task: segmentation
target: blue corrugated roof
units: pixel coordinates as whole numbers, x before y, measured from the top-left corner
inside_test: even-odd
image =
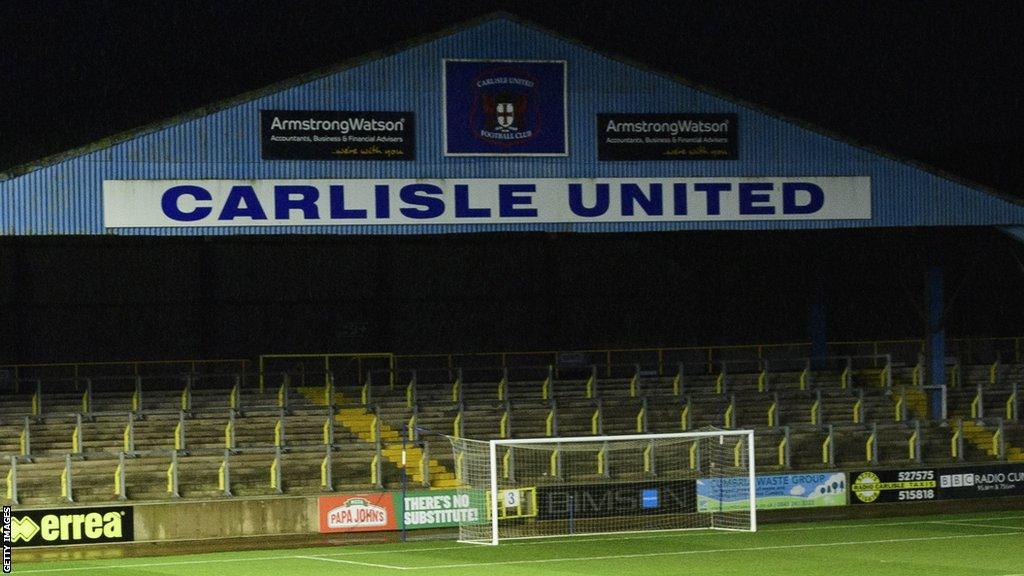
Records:
[[[506,17],[488,19],[402,50],[250,95],[245,99],[142,130],[0,181],[0,235],[94,234],[173,235],[270,234],[416,234],[504,231],[632,232],[662,230],[750,230],[925,226],[1024,226],[1024,207],[1020,203],[843,141],[747,105],[715,95],[674,78],[614,59],[574,42]],[[102,184],[104,180],[177,179],[503,178],[722,177],[869,176],[872,180],[872,218],[868,220],[668,222],[387,226],[363,226],[104,229],[102,217]],[[567,60],[570,155],[563,157],[445,157],[442,150],[441,63],[443,58]],[[354,110],[399,110],[415,112],[417,141],[415,161],[381,163],[350,161],[265,161],[260,158],[259,113],[263,109]],[[598,162],[596,152],[595,114],[611,112],[726,112],[738,114],[740,154],[736,161],[634,162]]]

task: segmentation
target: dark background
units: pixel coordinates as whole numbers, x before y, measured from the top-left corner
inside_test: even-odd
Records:
[[[925,332],[924,278],[929,264],[940,263],[946,268],[947,326],[950,336],[1019,336],[1024,322],[1024,276],[1018,263],[1022,251],[1013,240],[989,229],[829,232],[589,234],[503,234],[373,237],[120,238],[116,237],[26,238],[0,244],[4,273],[0,275],[0,351],[11,361],[93,360],[250,357],[263,353],[301,353],[334,351],[469,352],[807,341],[811,305],[819,289],[827,310],[828,334],[832,340],[922,337]]]
[[[807,341],[809,309],[817,293],[826,304],[829,339],[922,337],[924,272],[931,263],[946,266],[948,332],[952,336],[1020,335],[1024,326],[1022,246],[993,229],[912,229],[908,230],[604,235],[502,234],[423,237],[0,238],[0,362],[238,357],[267,353],[346,351],[440,352]],[[500,8],[605,52],[623,56],[865,144],[1018,197],[1024,196],[1024,39],[1020,3],[730,2],[311,2],[20,2],[0,1],[0,171],[429,33]]]
[[[1024,3],[977,1],[950,2],[772,1],[659,2],[511,0],[501,2],[384,0],[332,2],[301,0],[282,2],[190,1],[3,0],[0,4],[0,170],[58,152],[402,42],[501,8],[602,51],[619,55],[878,148],[939,167],[961,177],[1021,196],[1024,190]]]

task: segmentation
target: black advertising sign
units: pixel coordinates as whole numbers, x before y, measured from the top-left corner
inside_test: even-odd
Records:
[[[939,488],[944,499],[976,498],[1006,496],[1017,496],[1024,495],[1024,463],[1013,465],[998,465],[976,466],[939,470]]]
[[[13,511],[11,520],[12,546],[22,546],[74,545],[81,544],[124,542],[134,540],[133,507],[114,507],[72,508],[18,511]]]
[[[914,469],[905,470],[854,471],[850,473],[850,495],[849,500],[851,504],[861,504],[912,501],[924,501],[938,499],[938,484],[935,469]]]
[[[676,481],[646,481],[642,482],[541,486],[537,487],[538,520],[564,520],[568,518],[580,519],[609,517],[692,513],[697,511],[696,480],[680,480]]]
[[[738,136],[737,115],[728,113],[610,114],[597,114],[598,159],[614,161],[645,160],[734,160],[738,158]]]
[[[856,504],[961,499],[1024,495],[1024,464],[1008,465],[987,465],[932,469],[886,470],[851,472],[849,503]]]
[[[272,110],[260,110],[261,141],[261,158],[274,160],[415,160],[415,132],[414,113],[408,112]]]

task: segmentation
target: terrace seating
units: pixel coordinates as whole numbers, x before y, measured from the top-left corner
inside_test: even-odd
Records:
[[[287,493],[310,494],[341,488],[356,490],[399,485],[402,440],[408,448],[410,479],[413,485],[455,486],[452,450],[441,433],[481,439],[675,432],[706,427],[755,429],[759,470],[849,468],[876,465],[963,461],[1024,460],[1024,429],[1016,418],[1016,390],[1024,380],[1024,366],[996,364],[950,368],[946,421],[928,421],[920,366],[898,365],[879,355],[858,359],[832,359],[814,367],[808,360],[734,361],[667,366],[591,366],[400,370],[369,373],[363,381],[333,387],[331,378],[307,374],[306,387],[291,387],[281,375],[266,378],[266,390],[241,373],[208,379],[165,376],[141,386],[138,379],[80,379],[55,383],[28,381],[0,398],[0,476],[16,479],[18,502],[136,500]]]
[[[634,433],[643,398],[649,399],[645,432],[680,431],[681,410],[690,406],[689,428],[711,425],[755,428],[762,439],[758,449],[765,451],[758,465],[767,468],[778,460],[776,440],[769,451],[763,439],[781,437],[775,430],[784,425],[789,433],[790,467],[823,467],[822,448],[830,428],[834,436],[832,464],[864,465],[868,463],[949,462],[955,430],[944,424],[928,424],[916,403],[922,401],[903,388],[911,385],[916,366],[885,368],[860,369],[845,376],[841,370],[815,372],[813,392],[801,389],[801,371],[772,374],[768,384],[760,383],[757,372],[730,374],[724,392],[718,389],[717,375],[689,377],[684,395],[672,396],[672,377],[642,377],[639,384],[630,378],[602,379],[598,385],[602,409],[601,434]],[[593,432],[591,417],[597,401],[585,397],[585,379],[547,381],[539,379],[508,382],[510,437],[545,436],[556,430],[559,435],[586,434]],[[418,382],[417,425],[450,434],[457,422],[466,436],[480,438],[501,437],[493,423],[501,421],[505,409],[498,400],[497,375],[483,382],[468,382],[464,376],[450,381]],[[384,417],[400,428],[410,411],[403,412],[401,401],[395,400]],[[985,454],[969,444],[963,447],[961,459],[983,458]],[[461,418],[454,383],[457,379],[462,387]],[[474,403],[480,397],[489,406],[484,410]],[[486,421],[469,431],[477,417]],[[774,414],[767,413],[774,403]]]
[[[23,504],[52,502],[60,499],[86,502],[115,500],[120,496],[135,500],[242,495],[320,492],[325,458],[330,457],[331,485],[335,488],[363,489],[370,485],[373,447],[342,427],[330,430],[330,451],[325,443],[325,433],[334,413],[311,403],[295,389],[288,392],[286,403],[279,394],[237,387],[193,389],[183,401],[183,390],[146,390],[141,410],[134,390],[93,393],[86,406],[78,392],[43,392],[33,403],[32,396],[38,393],[30,387],[28,392],[0,398],[0,474],[10,482],[13,465],[17,490],[3,496]],[[225,481],[221,479],[225,461],[229,473]]]

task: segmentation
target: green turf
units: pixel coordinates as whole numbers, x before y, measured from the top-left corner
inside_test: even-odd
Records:
[[[917,575],[1024,576],[1024,512],[996,513],[853,521],[763,525],[757,533],[707,532],[675,532],[514,541],[495,547],[440,541],[256,551],[129,559],[15,564],[15,574],[96,575],[272,576],[409,574],[419,576],[459,575],[490,576],[554,574],[600,576],[718,575],[913,576]]]

